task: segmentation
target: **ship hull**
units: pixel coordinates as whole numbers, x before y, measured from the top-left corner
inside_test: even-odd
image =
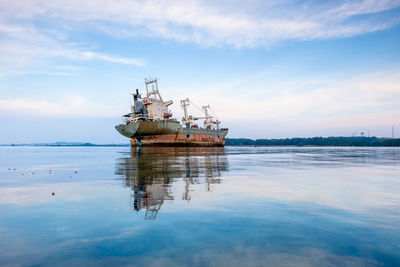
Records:
[[[218,146],[225,146],[225,136],[227,135],[228,129],[213,130],[214,129],[186,128],[182,127],[179,122],[173,121],[139,121],[134,123],[122,124],[116,126],[117,131],[123,135],[131,139],[131,145],[134,146],[199,146],[203,147]]]

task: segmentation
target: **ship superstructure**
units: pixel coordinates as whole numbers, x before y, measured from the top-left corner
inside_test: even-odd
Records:
[[[142,97],[139,93],[138,89],[136,89],[136,93],[132,94],[133,96],[134,103],[131,107],[131,113],[124,116],[134,122],[138,120],[162,120],[169,119],[173,115],[168,111],[168,107],[174,102],[171,100],[164,102],[159,92],[158,87],[157,79],[153,79],[147,80],[146,78],[145,82],[146,88],[146,97],[142,98]]]
[[[221,122],[211,114],[211,109],[209,105],[202,106],[201,108],[205,115],[197,118],[189,114],[188,108],[190,104],[196,105],[187,98],[180,101],[184,112],[184,116],[181,123],[172,117],[173,115],[168,107],[173,104],[173,100],[164,101],[158,89],[158,83],[157,79],[145,79],[146,94],[143,98],[138,89],[133,95],[133,102],[130,113],[123,116],[125,122],[115,127],[121,134],[131,139],[132,146],[152,145],[155,146],[222,146],[226,143],[224,139],[229,129],[219,127]],[[200,127],[193,122],[199,120],[204,120],[204,127]]]

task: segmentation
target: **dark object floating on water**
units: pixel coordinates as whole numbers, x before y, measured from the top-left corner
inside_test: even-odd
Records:
[[[77,171],[74,172],[77,173]]]
[[[53,197],[55,194],[53,191],[52,193]]]

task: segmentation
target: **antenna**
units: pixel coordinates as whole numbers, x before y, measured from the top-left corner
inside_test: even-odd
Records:
[[[149,95],[148,90],[148,79],[147,78],[145,78],[145,82],[147,97]],[[150,80],[150,77],[149,79]]]

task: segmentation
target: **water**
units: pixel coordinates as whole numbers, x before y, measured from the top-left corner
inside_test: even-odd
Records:
[[[100,147],[0,147],[0,265],[20,265],[69,266],[73,265],[186,266],[257,266],[272,265],[355,266],[400,265],[400,149],[392,148],[198,148],[150,148],[131,152],[129,147],[106,148]]]

